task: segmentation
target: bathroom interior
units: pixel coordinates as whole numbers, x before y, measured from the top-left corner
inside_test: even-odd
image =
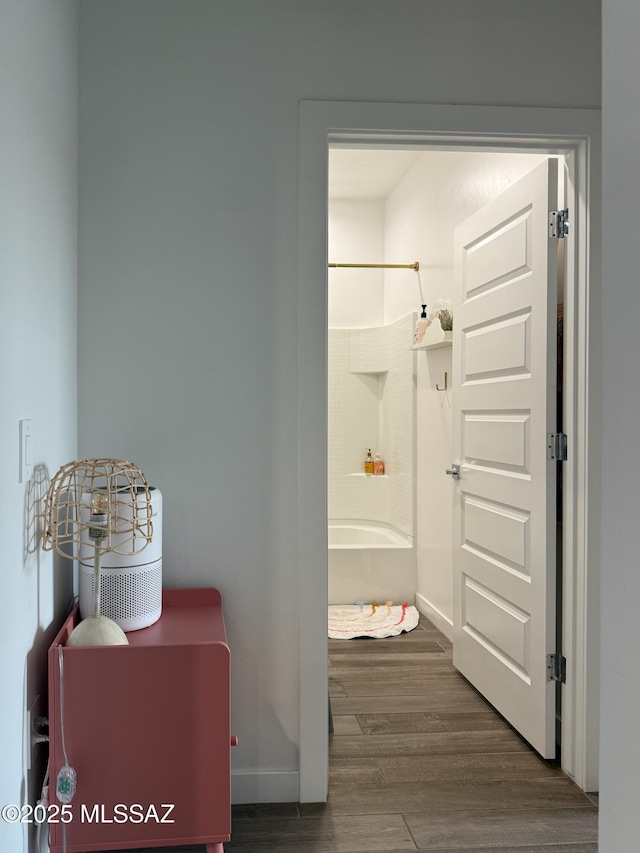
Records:
[[[378,600],[411,603],[451,640],[453,623],[452,512],[453,481],[445,472],[452,462],[452,344],[412,350],[415,323],[425,302],[428,316],[441,303],[454,303],[454,228],[544,160],[547,155],[534,153],[475,151],[437,148],[431,150],[336,147],[329,150],[328,287],[328,433],[329,605]],[[366,450],[382,457],[384,474],[364,474]],[[374,267],[396,263],[404,268]],[[332,263],[364,266],[334,267]]]

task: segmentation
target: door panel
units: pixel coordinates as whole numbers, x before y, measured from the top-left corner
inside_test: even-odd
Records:
[[[544,757],[555,757],[555,683],[547,680],[546,655],[555,651],[555,464],[546,460],[547,433],[555,431],[556,339],[556,242],[548,238],[548,211],[557,205],[557,160],[548,160],[456,229],[456,282],[453,384],[454,460],[461,466],[454,492],[454,664]]]
[[[530,373],[530,313],[525,313],[508,317],[503,316],[498,320],[493,320],[469,327],[464,332],[464,378],[467,383],[525,376]]]
[[[463,441],[467,458],[476,464],[497,470],[506,470],[524,475],[529,474],[530,443],[529,412],[464,412],[462,425]]]
[[[465,296],[468,298],[498,287],[506,281],[512,281],[519,276],[527,274],[530,270],[528,252],[530,240],[530,226],[531,210],[525,209],[511,221],[504,221],[496,230],[489,230],[478,240],[468,245],[465,254]]]

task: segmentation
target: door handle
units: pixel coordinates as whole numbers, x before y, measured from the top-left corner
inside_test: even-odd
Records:
[[[451,465],[451,467],[446,469],[446,474],[450,476],[455,479],[459,479],[460,475],[460,465],[455,463]]]

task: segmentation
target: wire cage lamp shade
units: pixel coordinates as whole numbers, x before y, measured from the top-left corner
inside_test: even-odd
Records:
[[[44,504],[43,535],[43,550],[53,550],[71,560],[94,560],[94,613],[77,626],[68,641],[70,645],[126,644],[128,639],[116,623],[100,614],[100,564],[102,555],[111,552],[122,555],[135,555],[147,547],[153,536],[151,493],[146,477],[137,465],[128,461],[108,458],[89,458],[70,462],[60,468],[51,481]]]

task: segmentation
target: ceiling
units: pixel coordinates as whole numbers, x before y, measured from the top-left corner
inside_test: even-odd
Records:
[[[384,199],[421,155],[421,151],[379,149],[347,149],[331,148],[329,152],[329,199]]]

